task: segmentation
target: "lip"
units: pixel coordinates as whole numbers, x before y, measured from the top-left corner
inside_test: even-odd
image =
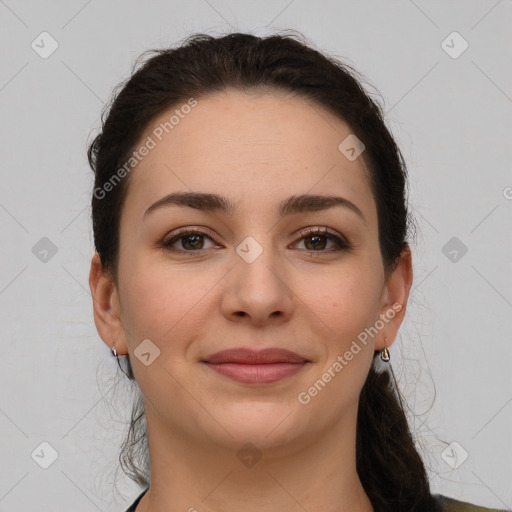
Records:
[[[228,349],[217,352],[206,358],[204,362],[215,364],[229,363],[252,364],[288,363],[302,363],[307,362],[307,359],[294,352],[285,349],[275,348],[270,348],[259,350],[255,350],[247,348],[236,348],[234,349]]]
[[[310,361],[294,352],[285,349],[271,348],[256,351],[251,349],[242,348],[224,350],[216,353],[202,361],[211,369],[222,375],[242,383],[257,384],[265,384],[275,382],[298,373]]]

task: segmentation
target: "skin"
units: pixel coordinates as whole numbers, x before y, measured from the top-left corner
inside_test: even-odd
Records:
[[[377,212],[361,156],[350,162],[337,147],[351,132],[348,125],[327,111],[298,97],[275,92],[245,93],[230,90],[198,99],[198,104],[134,169],[121,217],[118,283],[114,283],[95,254],[91,262],[90,280],[96,328],[105,343],[130,357],[137,382],[144,396],[152,474],[150,488],[137,507],[137,512],[184,511],[272,511],[373,511],[356,472],[355,444],[358,398],[370,368],[374,352],[392,344],[403,319],[412,280],[411,250],[406,246],[396,270],[386,279],[378,242]],[[220,350],[241,346],[257,348],[276,347],[291,349],[311,361],[299,373],[272,384],[256,386],[235,382],[209,369],[200,360]],[[364,330],[393,308],[393,303],[403,306],[385,325],[322,390],[305,405],[297,400],[298,393],[309,389]],[[145,209],[170,192],[221,193],[240,205],[234,215],[173,206],[156,210],[144,218]],[[289,196],[302,193],[343,196],[357,205],[364,214],[364,221],[348,208],[337,207],[322,211],[299,213],[279,219],[276,205]],[[190,236],[175,240],[173,246],[190,254],[177,254],[161,247],[162,239],[183,226],[210,230],[195,250]],[[332,252],[337,244],[324,237],[317,242],[296,232],[301,228],[328,228],[347,238],[354,248]],[[264,249],[256,260],[249,264],[236,253],[237,246],[249,235]],[[151,339],[161,354],[147,367],[133,353],[143,339]],[[236,454],[249,440],[262,456],[251,468],[243,464]],[[158,117],[140,140],[144,141],[155,126],[169,118],[174,108]]]

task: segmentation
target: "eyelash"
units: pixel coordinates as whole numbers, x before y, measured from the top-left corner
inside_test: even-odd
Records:
[[[309,237],[318,236],[324,237],[334,242],[338,247],[327,250],[314,251],[305,249],[305,251],[314,256],[319,256],[335,252],[352,250],[353,246],[345,239],[340,237],[331,232],[326,228],[305,231],[304,229],[300,231],[301,238],[297,242]],[[164,239],[161,243],[162,248],[169,251],[180,254],[200,253],[208,249],[201,249],[194,251],[188,251],[171,247],[175,242],[192,235],[199,235],[208,237],[215,242],[211,236],[207,233],[197,229],[182,228],[173,234],[171,238]]]

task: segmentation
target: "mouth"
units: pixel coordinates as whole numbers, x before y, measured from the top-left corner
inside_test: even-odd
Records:
[[[296,374],[302,370],[310,361],[296,353],[288,350],[273,348],[256,351],[249,349],[242,348],[238,349],[230,349],[215,353],[201,362],[217,373],[236,381],[249,384],[266,384],[276,382]]]

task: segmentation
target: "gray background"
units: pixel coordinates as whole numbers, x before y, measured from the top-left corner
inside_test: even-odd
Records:
[[[143,50],[168,45],[197,30],[217,34],[239,29],[262,35],[288,28],[299,30],[321,49],[349,60],[384,96],[388,123],[401,146],[410,170],[410,199],[421,230],[413,247],[415,278],[405,323],[391,351],[393,368],[411,408],[410,420],[426,462],[434,491],[479,504],[503,508],[512,507],[512,445],[510,438],[512,413],[511,280],[511,230],[512,188],[510,142],[512,118],[511,35],[512,9],[511,0],[491,1],[243,1],[205,0],[185,1],[0,1],[0,131],[1,158],[0,223],[2,240],[0,284],[1,349],[0,454],[0,511],[115,511],[140,491],[120,473],[116,493],[112,487],[118,452],[132,404],[123,383],[115,387],[116,366],[93,323],[88,274],[93,248],[89,203],[93,177],[86,160],[86,145],[99,126],[100,112],[115,85],[128,76],[134,60]],[[470,45],[457,59],[447,54],[441,43],[456,30]],[[46,30],[60,46],[45,60],[30,46]],[[454,441],[469,455],[457,468],[442,452]],[[39,446],[46,440],[59,454],[47,470],[35,462],[50,454]],[[58,250],[43,257],[37,244],[45,236]],[[454,51],[461,49],[460,42],[448,40]]]

